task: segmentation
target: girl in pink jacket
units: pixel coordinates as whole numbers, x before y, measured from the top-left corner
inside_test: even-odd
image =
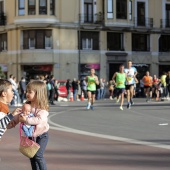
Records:
[[[33,125],[35,126],[35,130],[33,133],[33,137],[36,137],[36,141],[40,146],[40,148],[36,154],[33,158],[30,158],[31,166],[32,166],[32,170],[46,170],[46,164],[45,160],[43,156],[46,146],[48,142],[48,136],[49,124],[47,123],[48,119],[49,118],[47,118],[49,114],[48,111],[49,107],[48,102],[46,85],[44,82],[37,80],[33,81],[32,81],[27,85],[26,94],[27,102],[31,105],[32,109],[32,113],[34,113],[34,117],[31,117],[29,118],[24,115],[20,115],[19,118],[19,122],[21,122],[25,123],[29,125]]]

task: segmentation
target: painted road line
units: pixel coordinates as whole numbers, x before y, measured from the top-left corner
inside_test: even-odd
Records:
[[[54,126],[50,126],[50,129],[63,131],[68,132],[74,133],[76,134],[85,135],[89,136],[94,137],[102,138],[111,140],[124,142],[134,144],[143,145],[153,147],[165,149],[170,149],[170,145],[164,145],[159,143],[149,142],[141,141],[133,139],[120,137],[108,135],[101,134],[89,132],[75,129],[60,125],[55,123],[51,120],[53,116],[55,116],[63,113],[66,111],[61,111],[63,112],[59,112],[55,114],[49,116],[49,124],[53,125]],[[71,109],[74,110],[79,110],[77,109]]]

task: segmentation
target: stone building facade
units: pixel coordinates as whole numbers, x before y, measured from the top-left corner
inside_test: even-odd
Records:
[[[57,79],[80,78],[87,75],[90,68],[95,68],[99,77],[103,77],[109,80],[115,71],[117,71],[120,64],[126,64],[127,60],[132,60],[139,73],[138,75],[139,79],[147,69],[150,71],[151,75],[155,74],[159,76],[164,71],[170,70],[170,0],[0,0],[0,66],[7,76],[12,73],[19,79],[23,76],[30,78],[40,74],[53,74]]]

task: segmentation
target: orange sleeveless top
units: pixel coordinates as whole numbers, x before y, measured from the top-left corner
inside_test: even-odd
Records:
[[[151,86],[152,84],[152,80],[150,76],[144,76],[143,80],[144,82],[144,86]]]

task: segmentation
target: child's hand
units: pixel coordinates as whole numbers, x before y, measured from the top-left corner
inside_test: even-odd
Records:
[[[22,114],[19,116],[19,122],[26,122],[27,117]]]
[[[16,124],[14,120],[13,120],[10,122],[9,123],[7,126],[7,129],[10,129],[16,126]]]
[[[22,109],[20,108],[16,108],[12,113],[13,116],[15,116],[21,113]]]

